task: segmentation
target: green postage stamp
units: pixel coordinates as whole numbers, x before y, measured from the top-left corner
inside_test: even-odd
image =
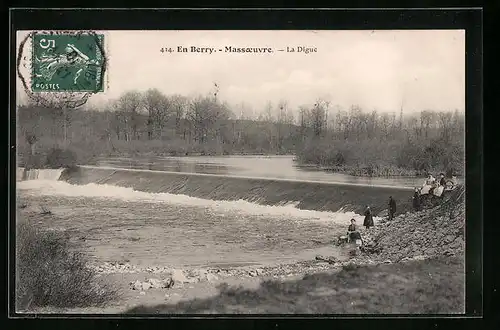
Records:
[[[104,35],[100,34],[92,34],[81,33],[77,34],[34,34],[32,42],[32,71],[31,88],[32,92],[88,92],[93,93],[102,92],[104,88],[104,56],[103,52],[104,42]]]

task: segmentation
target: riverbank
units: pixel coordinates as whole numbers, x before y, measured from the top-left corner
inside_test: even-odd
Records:
[[[43,307],[24,312],[42,314],[47,313],[96,314],[232,314],[366,314],[463,314],[464,303],[463,259],[456,257],[442,257],[428,260],[413,260],[391,264],[380,264],[353,266],[348,263],[339,263],[335,265],[320,261],[288,265],[279,265],[263,269],[232,269],[229,274],[222,271],[216,273],[199,271],[197,278],[189,275],[193,273],[177,270],[174,276],[149,272],[125,273],[118,272],[100,275],[101,280],[118,288],[119,298],[103,307],[65,308]],[[154,283],[165,283],[166,279],[173,280],[173,286],[166,288]]]
[[[443,171],[439,169],[432,169],[424,171],[420,171],[412,169],[392,166],[340,166],[330,165],[330,166],[311,163],[298,162],[298,167],[312,171],[323,171],[327,173],[336,173],[345,174],[356,177],[377,178],[420,178],[424,179],[430,173],[437,177],[437,175]],[[458,172],[454,172],[455,176],[461,177],[463,174]]]
[[[357,177],[406,177],[410,178],[421,177],[425,177],[426,173],[417,171],[410,169],[388,166],[363,167],[357,166],[336,166],[332,165],[330,166],[311,163],[304,163],[299,162],[299,167],[310,170],[323,171],[329,173],[338,173],[345,174]]]

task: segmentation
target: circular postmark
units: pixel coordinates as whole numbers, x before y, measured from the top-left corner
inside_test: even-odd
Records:
[[[28,33],[22,40],[19,46],[17,60],[17,73],[26,94],[33,102],[47,107],[66,108],[76,108],[86,103],[92,95],[104,91],[107,59],[105,54],[104,35],[89,31],[37,31]]]

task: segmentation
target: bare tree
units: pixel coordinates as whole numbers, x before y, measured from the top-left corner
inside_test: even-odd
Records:
[[[210,133],[215,133],[216,137],[218,128],[215,124],[220,120],[228,119],[231,115],[231,114],[226,104],[219,103],[208,97],[199,97],[193,100],[192,100],[186,113],[186,117],[193,125],[195,136],[195,140],[201,143],[205,143]]]
[[[378,114],[376,110],[373,110],[367,118],[367,135],[368,139],[372,139],[375,135],[375,133],[377,129]]]
[[[181,122],[185,117],[187,109],[189,105],[189,101],[188,98],[181,95],[176,94],[166,98],[168,99],[167,103],[171,106],[171,114],[175,119],[175,132],[177,136],[182,134],[185,140],[187,132],[185,126],[181,133]]]
[[[453,112],[453,120],[452,118],[453,124],[453,134],[456,136],[464,136],[465,130],[465,116],[461,115],[457,109]]]
[[[128,91],[123,94],[118,100],[118,106],[120,110],[123,117],[122,120],[124,121],[125,127],[126,140],[128,141],[132,139],[139,139],[138,132],[140,121],[140,116],[139,116],[143,102],[142,101],[142,97],[140,93],[136,91]]]
[[[387,141],[390,133],[391,121],[390,115],[387,113],[382,113],[380,120],[381,118],[380,125],[381,123],[382,134],[381,139],[382,137],[382,141]]]
[[[440,112],[438,114],[441,136],[444,140],[446,143],[450,140],[452,128],[453,113],[449,112]]]
[[[311,118],[310,120],[314,136],[317,137],[321,136],[324,131],[326,127],[326,113],[327,105],[325,101],[321,99],[318,99],[311,110],[310,114]]]
[[[433,115],[431,111],[425,110],[427,111],[422,111],[420,115],[420,127],[422,132],[423,130],[423,134],[425,138],[428,138],[431,125],[433,117]]]
[[[173,116],[172,101],[168,98],[157,89],[151,89],[145,92],[144,99],[144,105],[148,113],[148,118],[147,122],[148,130],[148,139],[160,138],[164,128],[167,124],[167,121]]]
[[[421,135],[421,127],[419,126],[419,122],[417,117],[416,116],[412,116],[408,118],[407,129],[407,135],[410,136],[413,134],[416,138],[419,138]]]

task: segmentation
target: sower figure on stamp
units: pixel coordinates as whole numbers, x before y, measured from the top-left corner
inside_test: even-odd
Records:
[[[72,44],[68,44],[65,49],[65,54],[57,55],[44,55],[40,58],[36,57],[36,61],[40,63],[40,74],[36,74],[37,77],[42,77],[48,81],[52,79],[53,75],[60,69],[67,69],[71,67],[76,67],[78,69],[74,77],[73,82],[75,85],[83,70],[90,65],[98,65],[99,63],[95,60],[91,59]]]
[[[84,68],[85,68],[89,65],[98,65],[97,61],[91,59],[72,44],[68,44],[67,49],[72,54],[72,59],[73,63],[74,63],[80,67],[78,71],[76,73],[74,79],[74,84],[76,84],[77,80],[79,77]]]

